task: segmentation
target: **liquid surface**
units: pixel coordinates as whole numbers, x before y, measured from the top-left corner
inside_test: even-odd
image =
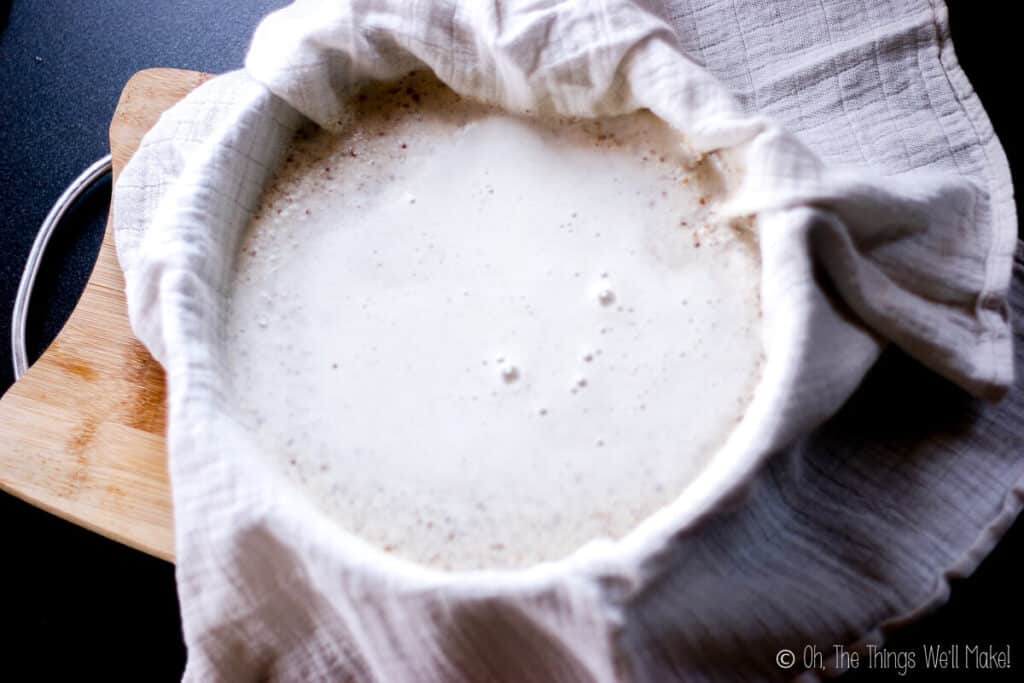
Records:
[[[715,216],[732,174],[705,163],[689,168],[673,132],[648,113],[598,121],[543,121],[509,115],[466,101],[419,75],[358,97],[349,131],[339,136],[310,131],[300,134],[242,243],[225,331],[239,416],[276,465],[341,526],[379,547],[408,559],[444,569],[511,568],[563,557],[595,537],[620,537],[684,491],[741,418],[760,375],[762,359],[756,246],[750,233]]]

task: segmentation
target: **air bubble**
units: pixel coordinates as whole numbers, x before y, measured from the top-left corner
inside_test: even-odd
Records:
[[[601,305],[606,306],[610,306],[615,300],[615,294],[610,290],[605,289],[601,291],[598,295],[598,300]]]
[[[516,382],[520,376],[519,370],[514,366],[508,366],[502,369],[501,374],[503,381],[508,384]]]

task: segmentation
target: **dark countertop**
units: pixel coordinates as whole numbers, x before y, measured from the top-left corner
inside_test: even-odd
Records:
[[[249,36],[260,17],[286,0],[156,0],[146,3],[129,0],[14,0],[0,0],[0,388],[0,393],[12,383],[9,342],[11,309],[26,256],[37,230],[53,201],[85,167],[108,151],[107,128],[123,83],[139,69],[163,65],[221,73],[241,66]],[[5,541],[0,563],[0,680],[23,680],[9,670],[31,672],[25,679],[178,680],[185,662],[172,566],[66,523],[5,494],[0,494],[0,529]],[[1024,612],[1024,522],[1019,522],[970,580],[956,582],[950,604],[890,640],[891,648],[916,648],[922,643],[1012,643],[1018,681],[1024,666],[1024,628],[1012,625],[1014,617]],[[957,54],[988,111],[1019,182],[1024,171],[1024,133],[1016,127],[1015,85],[1018,57],[1012,4],[948,0]],[[30,319],[30,351],[37,356],[63,325],[90,273],[106,220],[109,184],[105,182],[79,204],[58,232],[42,269]],[[934,674],[859,671],[844,681],[934,680]],[[969,680],[990,679],[975,673]]]

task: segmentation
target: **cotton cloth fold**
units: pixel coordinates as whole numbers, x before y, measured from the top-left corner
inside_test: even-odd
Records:
[[[122,173],[115,190],[115,230],[134,331],[168,370],[169,458],[174,497],[179,589],[188,654],[187,680],[577,681],[784,680],[774,654],[782,647],[862,641],[943,598],[946,575],[969,571],[1019,511],[1022,437],[1013,432],[1024,401],[1016,387],[998,406],[984,403],[1013,387],[1013,337],[1007,301],[1017,229],[1007,162],[980,105],[954,59],[943,4],[924,0],[759,3],[605,0],[600,2],[300,1],[266,18],[254,36],[245,69],[209,81],[164,115]],[[601,117],[648,108],[679,131],[692,158],[726,154],[741,161],[745,176],[728,210],[755,216],[761,253],[766,367],[750,409],[723,450],[686,494],[620,541],[596,540],[565,560],[513,572],[441,573],[392,559],[335,526],[263,463],[257,443],[233,420],[220,325],[238,241],[294,130],[307,118],[331,130],[348,125],[346,100],[367,81],[392,79],[414,69],[429,69],[460,94],[518,111]],[[870,393],[893,382],[916,404],[954,405],[964,418],[925,430],[926,421],[880,413]]]

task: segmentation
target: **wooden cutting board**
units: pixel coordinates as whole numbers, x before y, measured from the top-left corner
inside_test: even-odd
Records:
[[[40,359],[0,400],[0,489],[59,516],[145,552],[172,561],[174,551],[171,498],[166,464],[164,371],[133,335],[128,322],[123,277],[115,252],[112,224],[109,219],[98,259],[83,294],[64,329]],[[115,179],[160,114],[213,75],[174,69],[149,69],[135,74],[124,87],[110,126],[110,145]]]

